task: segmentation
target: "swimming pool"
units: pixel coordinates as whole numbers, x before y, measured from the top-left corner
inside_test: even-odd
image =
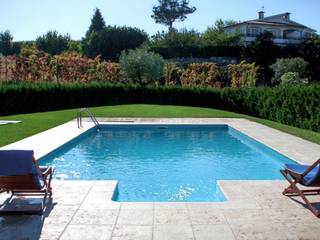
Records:
[[[64,177],[68,179],[91,180],[118,180],[118,188],[114,197],[114,201],[129,202],[167,201],[175,202],[179,201],[192,202],[225,201],[225,197],[217,185],[217,180],[265,180],[282,179],[279,170],[285,164],[293,161],[240,132],[226,125],[122,125],[102,125],[99,132],[95,129],[90,130],[46,156],[40,160],[40,165],[50,165],[56,167],[56,177]]]

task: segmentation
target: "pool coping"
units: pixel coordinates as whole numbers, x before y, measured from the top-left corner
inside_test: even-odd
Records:
[[[281,154],[297,162],[304,164],[311,164],[318,159],[320,151],[320,145],[280,131],[246,119],[236,118],[98,118],[100,124],[109,125],[115,124],[120,125],[142,124],[146,125],[158,124],[156,125],[177,124],[198,125],[205,124],[218,124],[227,125],[235,129],[261,143]],[[36,159],[39,159],[68,142],[91,129],[95,126],[89,119],[84,119],[83,128],[77,128],[76,120],[73,120],[53,128],[29,137],[2,147],[0,149],[34,149]]]
[[[278,153],[301,164],[311,164],[316,160],[320,151],[320,145],[316,144],[255,122],[239,118],[97,118],[101,125],[160,125],[226,125],[232,128],[266,146]],[[1,149],[33,149],[35,153],[35,158],[39,159],[56,150],[63,146],[63,145],[72,141],[81,135],[86,133],[94,128],[95,124],[91,122],[89,118],[83,118],[83,127],[79,130],[75,119],[53,128],[0,148]],[[217,181],[218,185],[228,201],[229,199],[220,183],[225,181]],[[117,182],[115,179],[116,185],[117,187]]]

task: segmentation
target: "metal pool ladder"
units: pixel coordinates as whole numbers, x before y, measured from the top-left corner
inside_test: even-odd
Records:
[[[78,128],[82,128],[83,127],[82,122],[82,113],[87,113],[87,114],[93,122],[98,129],[100,128],[100,125],[98,121],[92,112],[87,108],[81,108],[81,109],[77,114],[77,122]]]

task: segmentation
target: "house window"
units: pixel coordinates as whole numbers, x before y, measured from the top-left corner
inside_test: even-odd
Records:
[[[259,28],[248,28],[248,35],[251,36],[257,36],[261,33],[261,29]]]
[[[272,33],[273,36],[277,38],[281,37],[281,31],[277,29],[273,29],[269,28],[271,29],[266,29],[265,32],[269,32]]]

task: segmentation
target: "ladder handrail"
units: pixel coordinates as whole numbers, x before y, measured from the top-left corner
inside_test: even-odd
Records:
[[[77,122],[78,128],[82,128],[83,127],[82,124],[82,113],[84,112],[88,114],[88,115],[95,125],[95,127],[96,125],[99,129],[100,125],[98,121],[92,112],[87,108],[81,108],[81,109],[77,114]]]

